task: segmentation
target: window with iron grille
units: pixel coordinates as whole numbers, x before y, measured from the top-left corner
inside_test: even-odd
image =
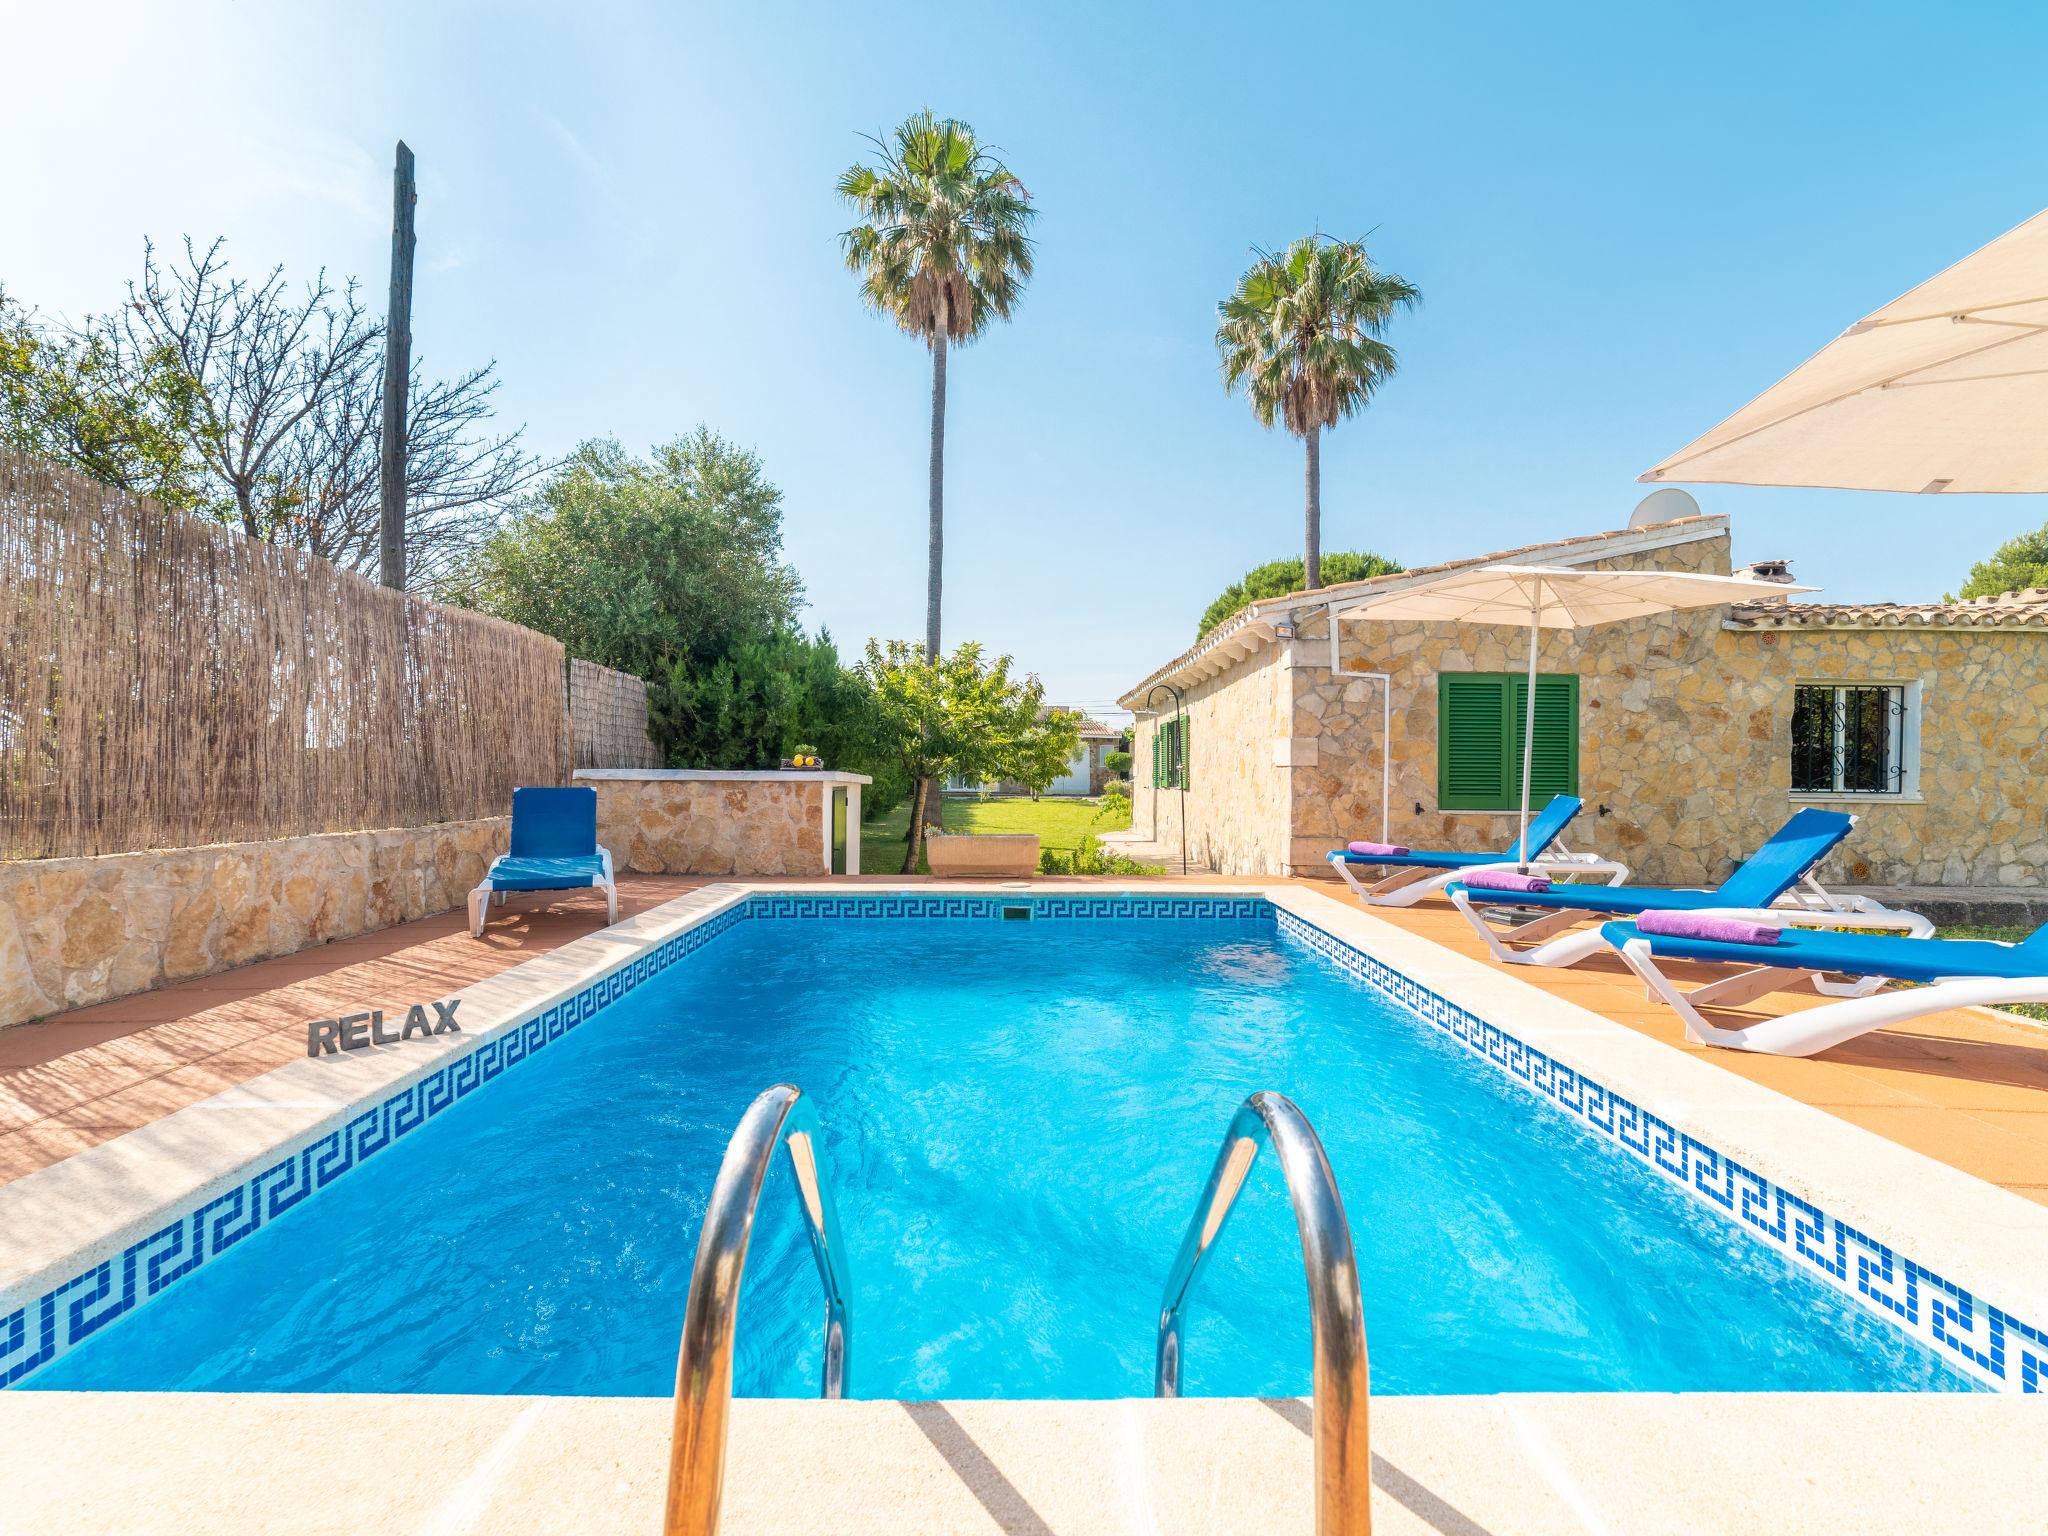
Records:
[[[1900,795],[1909,791],[1911,741],[1908,688],[1897,684],[1799,684],[1795,689],[1791,737],[1791,781],[1794,794],[1851,795]]]
[[[1188,785],[1188,722],[1184,715],[1157,722],[1152,743],[1152,783],[1155,788],[1171,788],[1186,789]]]

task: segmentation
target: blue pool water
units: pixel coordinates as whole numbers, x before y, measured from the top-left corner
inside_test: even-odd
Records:
[[[1223,920],[1040,921],[782,919],[741,923],[33,1378],[40,1388],[667,1394],[695,1239],[724,1142],[751,1097],[776,1080],[796,1081],[817,1103],[854,1273],[852,1390],[863,1397],[1094,1397],[1149,1394],[1159,1290],[1230,1113],[1250,1090],[1276,1088],[1298,1102],[1322,1134],[1355,1230],[1376,1392],[1966,1388],[1928,1354],[1523,1091],[1416,1018],[1263,922]],[[1186,1389],[1207,1394],[1297,1394],[1309,1388],[1307,1320],[1300,1251],[1276,1167],[1263,1155],[1197,1293],[1187,1334]],[[781,1157],[763,1200],[740,1311],[736,1392],[815,1395],[820,1294]]]

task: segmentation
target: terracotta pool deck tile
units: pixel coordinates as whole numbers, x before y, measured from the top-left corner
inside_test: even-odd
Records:
[[[2048,1185],[2048,1144],[2027,1133],[1932,1106],[1890,1106],[1873,1109],[1852,1106],[1830,1112],[1940,1161],[1997,1169],[1997,1182],[2009,1188]]]
[[[464,914],[457,911],[0,1031],[0,1180],[19,1177],[281,1066],[303,1054],[306,1022],[349,1008],[397,1008],[443,996],[602,928],[605,909],[598,898],[581,897],[546,908],[516,907],[494,910],[482,942],[469,936]],[[708,882],[684,878],[628,877],[620,881],[620,915],[631,916]]]
[[[9,1086],[9,1100],[27,1110],[27,1116],[9,1116],[10,1125],[28,1124],[41,1115],[97,1102],[140,1081],[147,1082],[177,1069],[186,1062],[176,1057],[142,1067],[132,1062],[113,1062],[96,1052],[89,1052],[16,1076]]]
[[[1676,1015],[1645,995],[1644,987],[1617,960],[1595,957],[1569,970],[1517,967],[1516,977],[1724,1070],[1840,1117],[2039,1203],[2048,1204],[2048,1028],[1975,1010],[1953,1010],[1870,1034],[1810,1058],[1785,1058],[1708,1048],[1686,1040]],[[1374,915],[1462,954],[1482,959],[1487,953],[1462,916],[1444,899],[1430,899],[1408,909],[1374,909]],[[1774,994],[1724,1014],[1730,1022],[1778,1016],[1825,1002],[1810,991]],[[1705,978],[1704,969],[1676,973],[1683,985]]]
[[[61,1016],[38,1023],[19,1025],[0,1031],[0,1085],[5,1083],[8,1074],[16,1070],[35,1067],[73,1053],[107,1047],[135,1037],[155,1025],[171,1022],[180,1016],[173,1011],[171,1018],[142,1020],[102,1019],[83,1021],[76,1015]]]
[[[1966,1112],[1970,1118],[2003,1131],[2008,1134],[2042,1144],[2048,1144],[2048,1114],[2038,1110],[2015,1111],[2003,1110],[1972,1110]],[[2048,1179],[2048,1162],[2044,1162],[2044,1179]]]
[[[0,1136],[18,1133],[36,1125],[51,1112],[47,1107],[24,1099],[15,1094],[0,1089]]]
[[[99,1144],[121,1131],[81,1123],[75,1124],[60,1116],[46,1117],[27,1128],[0,1133],[0,1182],[11,1181]]]

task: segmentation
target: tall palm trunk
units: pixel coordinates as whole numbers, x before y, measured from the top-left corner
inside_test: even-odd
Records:
[[[940,654],[943,553],[943,503],[944,447],[948,355],[948,339],[942,328],[933,342],[933,360],[928,498],[929,516],[926,647],[928,660],[936,660]]]
[[[943,510],[944,442],[948,356],[948,339],[943,324],[934,337],[928,497],[929,516],[926,651],[928,660],[936,661],[941,651],[941,620],[943,577]],[[943,803],[936,781],[926,776],[914,786],[907,851],[902,874],[917,873],[927,823],[939,826]]]
[[[1319,427],[1311,425],[1306,432],[1306,495],[1304,549],[1304,588],[1311,590],[1322,586],[1320,567],[1320,462]]]

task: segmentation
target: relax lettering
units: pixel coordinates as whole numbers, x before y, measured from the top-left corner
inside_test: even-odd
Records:
[[[309,1057],[359,1050],[375,1045],[391,1045],[411,1039],[461,1031],[455,1017],[460,998],[432,1002],[434,1017],[430,1024],[426,1005],[414,1004],[408,1008],[401,1028],[395,1033],[385,1027],[383,1010],[358,1012],[310,1022],[307,1027],[307,1053]]]

